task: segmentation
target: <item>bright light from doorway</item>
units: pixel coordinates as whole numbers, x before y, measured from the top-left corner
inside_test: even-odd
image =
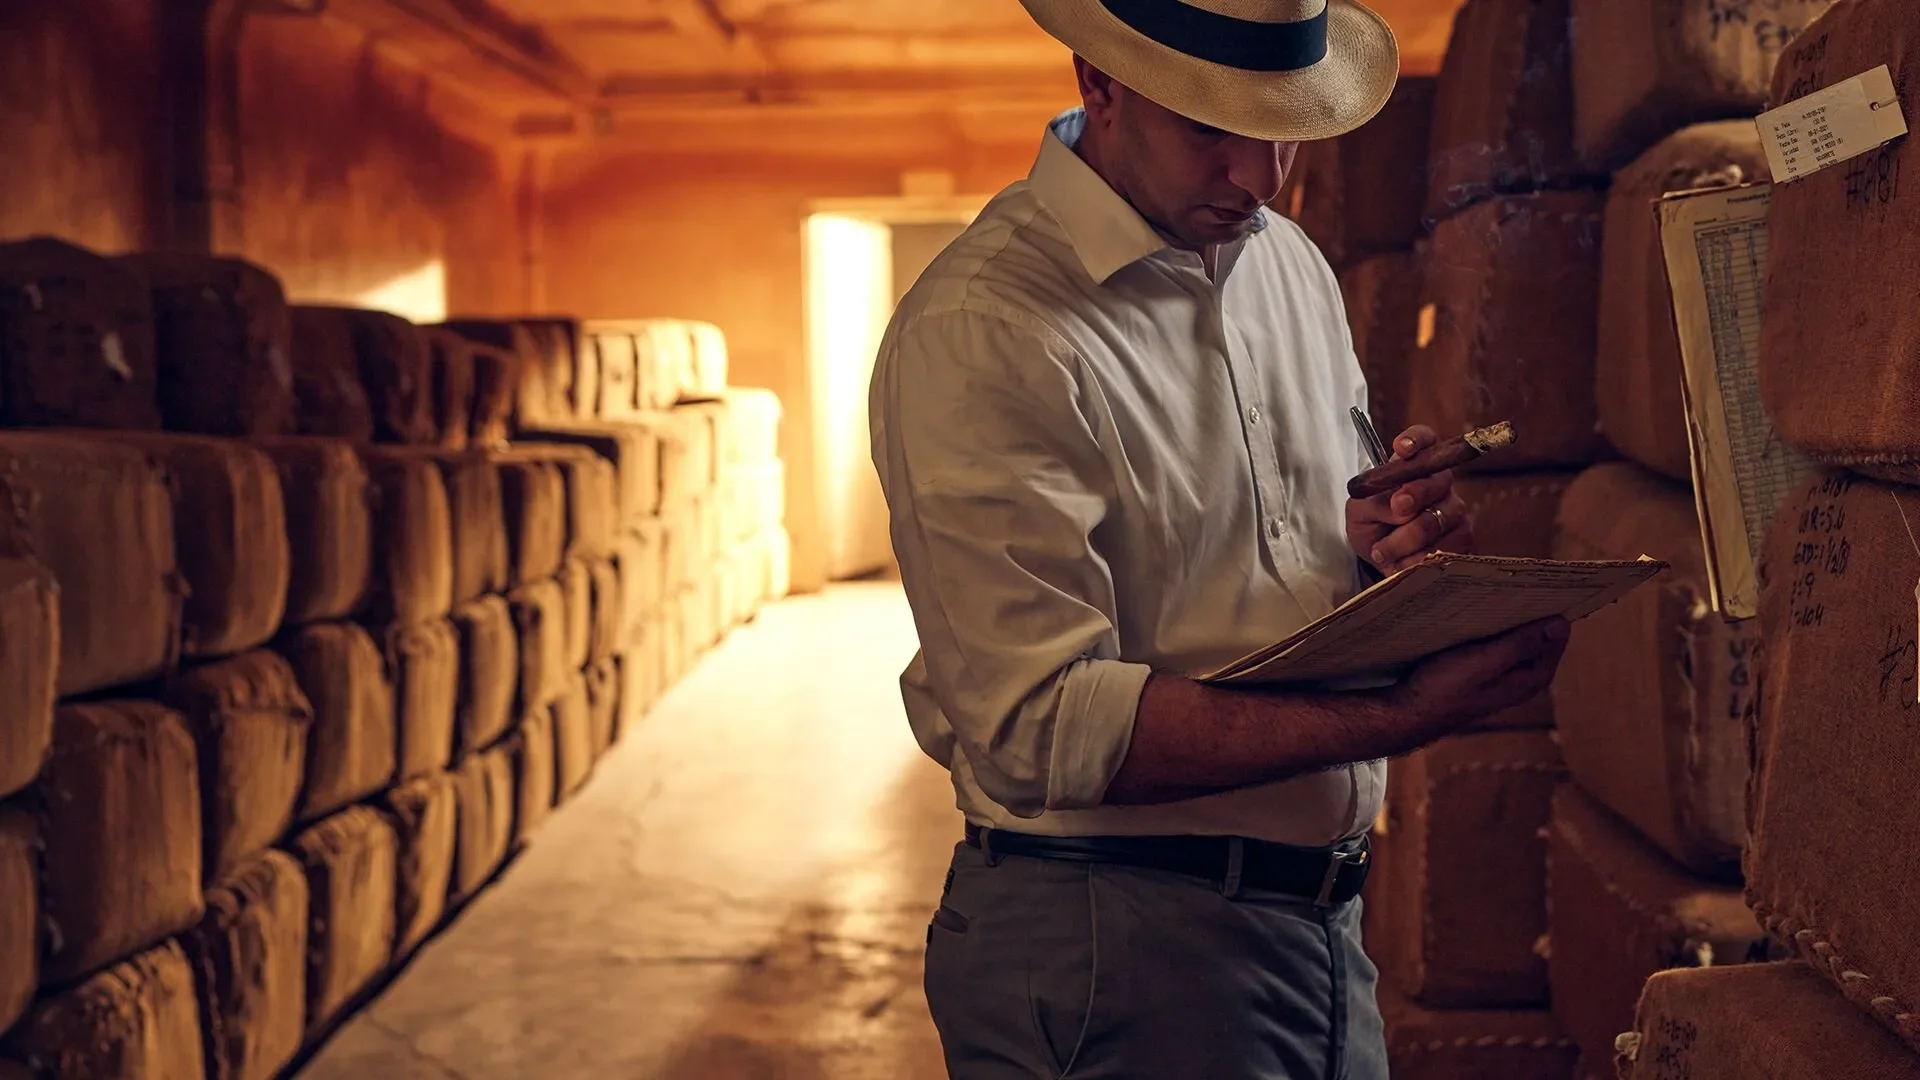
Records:
[[[447,317],[447,276],[444,261],[435,260],[416,269],[396,277],[354,298],[352,302],[354,306],[391,313],[418,324],[433,324],[443,322]]]

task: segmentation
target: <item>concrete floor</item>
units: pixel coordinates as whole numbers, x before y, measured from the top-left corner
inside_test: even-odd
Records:
[[[713,652],[602,761],[588,786],[546,824],[523,855],[365,1011],[353,1019],[300,1074],[302,1080],[653,1080],[931,1080],[945,1076],[921,986],[924,931],[961,823],[945,773],[919,753],[904,722],[895,679],[915,648],[914,630],[898,585],[875,581],[776,604]]]

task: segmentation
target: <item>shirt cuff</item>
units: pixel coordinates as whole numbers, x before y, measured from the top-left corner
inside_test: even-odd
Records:
[[[1049,766],[1046,805],[1047,810],[1078,810],[1098,807],[1128,752],[1142,692],[1152,670],[1148,665],[1109,660],[1081,660],[1066,673],[1056,719]]]

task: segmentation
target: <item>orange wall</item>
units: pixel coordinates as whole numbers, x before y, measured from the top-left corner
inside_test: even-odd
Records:
[[[304,300],[350,302],[393,279],[437,262],[446,266],[448,305],[452,312],[503,313],[525,305],[515,198],[518,170],[487,144],[452,132],[443,115],[462,105],[424,74],[403,66],[375,48],[364,33],[330,18],[255,17],[245,25],[240,73],[242,236],[233,246],[281,275],[291,295]]]
[[[520,308],[526,299],[515,197],[518,163],[502,160],[482,135],[454,135],[452,118],[473,115],[429,80],[377,52],[362,33],[329,18],[255,16],[244,25],[239,63],[238,214],[224,215],[218,243],[277,272],[296,300],[347,300],[435,260],[446,263],[449,307],[480,314]],[[158,84],[156,0],[3,0],[0,4],[0,239],[51,232],[110,254],[163,243],[169,122]]]
[[[153,3],[148,0],[5,0],[0,3],[0,240],[50,232],[99,249],[118,251],[155,241],[165,208],[156,200],[160,187],[161,112],[152,89],[158,77]]]
[[[959,192],[992,192],[1026,173],[1033,147],[1024,144],[876,152],[870,157],[759,156],[751,153],[673,154],[578,149],[554,161],[544,196],[539,269],[545,306],[590,318],[668,316],[711,321],[728,335],[732,383],[771,388],[787,406],[781,441],[789,478],[788,524],[794,536],[793,578],[796,591],[816,590],[824,581],[825,556],[813,490],[810,383],[806,366],[802,226],[811,199],[899,195],[903,169],[952,169]]]

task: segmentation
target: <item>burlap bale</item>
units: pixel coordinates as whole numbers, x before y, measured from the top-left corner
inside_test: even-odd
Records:
[[[175,660],[184,587],[177,572],[173,503],[166,469],[141,449],[72,433],[0,431],[0,503],[13,509],[0,517],[0,556],[28,558],[51,572],[58,586],[60,636],[57,691],[61,698],[148,680],[168,670]]]
[[[30,784],[43,762],[50,744],[57,687],[60,649],[59,588],[51,574],[38,564],[25,559],[0,557],[0,799]]]
[[[376,430],[374,408],[360,374],[358,346],[353,324],[336,310],[294,306],[290,311],[298,432],[305,435],[333,437],[357,444],[372,441]]]
[[[1377,994],[1384,1023],[1390,1071],[1394,1080],[1570,1080],[1577,1052],[1572,1042],[1558,1027],[1547,1011],[1431,1011],[1415,1005],[1383,983]]]
[[[1909,929],[1920,922],[1920,864],[1913,855],[1910,800],[1920,785],[1920,758],[1908,752],[1920,703],[1913,591],[1906,584],[1920,580],[1920,554],[1906,525],[1920,519],[1920,492],[1837,473],[1811,479],[1782,501],[1763,555],[1756,716],[1749,734],[1755,765],[1748,799],[1750,836],[1743,858],[1747,899],[1770,932],[1795,946],[1851,998],[1920,1050],[1920,940]]]
[[[513,610],[513,626],[519,637],[520,667],[520,690],[514,710],[522,716],[551,704],[565,691],[568,677],[577,670],[567,666],[567,595],[558,581],[538,581],[508,595],[507,602]]]
[[[458,636],[458,685],[455,733],[456,754],[462,758],[495,743],[513,722],[520,675],[519,640],[511,608],[504,597],[484,597],[456,609],[452,620]]]
[[[1632,559],[1646,553],[1671,565],[1661,578],[1576,624],[1552,689],[1561,745],[1570,772],[1589,792],[1695,874],[1737,883],[1740,851],[1746,835],[1745,794],[1749,771],[1742,716],[1752,701],[1754,621],[1727,622],[1711,609],[1701,536],[1690,491],[1628,462],[1596,466],[1578,478],[1563,501],[1555,557],[1565,559]]]
[[[1410,426],[1409,399],[1421,287],[1421,259],[1414,251],[1377,255],[1354,263],[1341,272],[1339,280],[1354,349],[1368,387],[1367,410],[1384,438],[1390,440]]]
[[[564,653],[567,667],[575,672],[586,667],[592,650],[593,638],[593,588],[592,575],[585,559],[575,558],[567,561],[557,579],[563,591],[565,620],[564,637]]]
[[[610,751],[620,734],[620,716],[622,705],[622,681],[617,661],[609,660],[594,664],[586,672],[591,739],[590,743],[592,756],[596,761]]]
[[[663,502],[668,505],[712,491],[718,479],[718,447],[726,437],[724,415],[720,403],[686,403],[666,415],[666,422],[679,437],[662,441]]]
[[[602,419],[624,419],[638,412],[637,366],[638,360],[633,334],[617,326],[604,329],[593,323],[587,323],[582,326],[585,340],[583,347],[597,350],[599,375],[598,399],[595,415]]]
[[[5,1031],[27,1010],[39,983],[38,956],[40,837],[36,818],[18,805],[0,805],[0,1031]]]
[[[0,1039],[0,1052],[26,1064],[34,1080],[198,1080],[206,1076],[202,1025],[192,969],[179,943],[168,942],[100,972],[69,990],[43,998],[19,1025]]]
[[[634,626],[661,608],[667,591],[666,536],[663,523],[658,519],[649,519],[642,527],[622,537],[617,552],[625,610],[628,618],[628,626],[623,636],[631,638]]]
[[[1563,471],[1542,471],[1525,473],[1468,475],[1457,478],[1455,489],[1465,504],[1473,532],[1473,550],[1478,554],[1543,559],[1552,557],[1556,517],[1561,498],[1576,474]],[[1509,730],[1553,727],[1551,696],[1544,692],[1532,700],[1491,715],[1473,723],[1468,730]]]
[[[1653,202],[1668,192],[1768,179],[1768,169],[1756,126],[1749,119],[1699,124],[1670,135],[1617,173],[1604,212],[1595,373],[1596,412],[1606,438],[1629,457],[1676,480],[1691,483],[1690,456],[1682,391],[1684,375],[1662,247]],[[1730,26],[1728,37],[1745,36]]]
[[[1399,923],[1393,934],[1400,953],[1384,964],[1410,999],[1429,1008],[1528,1008],[1547,1002],[1546,962],[1534,949],[1546,927],[1544,826],[1548,820],[1552,791],[1565,774],[1550,733],[1541,730],[1454,735],[1395,763],[1390,771],[1384,858],[1393,866],[1394,890],[1372,892],[1371,901],[1391,909],[1382,915]]]
[[[43,987],[67,985],[194,925],[202,913],[202,840],[201,795],[192,736],[180,715],[153,702],[119,701],[63,705],[57,713],[51,754],[32,791],[45,850],[42,869]]]
[[[569,527],[566,479],[557,463],[508,452],[496,452],[490,456],[500,479],[510,587],[519,587],[556,574],[564,557]]]
[[[397,843],[395,960],[404,962],[440,924],[447,910],[459,832],[459,791],[453,774],[438,773],[412,781],[386,793],[381,802],[394,827]]]
[[[1920,482],[1920,307],[1894,302],[1920,270],[1912,238],[1920,232],[1920,185],[1911,180],[1901,187],[1902,172],[1920,174],[1915,138],[1909,136],[1773,189],[1758,377],[1764,403],[1780,437],[1823,460],[1910,483]],[[1902,112],[1910,126],[1920,120],[1920,23],[1905,0],[1857,0],[1832,6],[1785,51],[1774,75],[1770,102],[1784,103],[1884,64],[1890,66]]]
[[[1363,126],[1340,138],[1302,143],[1275,206],[1300,225],[1334,270],[1343,270],[1366,257],[1409,249],[1424,232],[1422,216],[1425,205],[1435,79],[1429,76],[1402,76],[1382,110]]]
[[[395,721],[397,729],[397,780],[406,781],[441,771],[452,761],[455,745],[456,719],[461,679],[461,638],[453,622],[446,618],[386,630],[387,669],[392,673],[395,691]]]
[[[1477,205],[1439,225],[1428,250],[1422,304],[1431,306],[1432,337],[1413,358],[1409,416],[1432,426],[1444,437],[1496,421],[1512,420],[1519,438],[1515,445],[1468,467],[1469,471],[1514,471],[1582,465],[1604,454],[1606,447],[1596,428],[1593,366],[1597,312],[1601,195],[1593,192],[1549,192],[1537,195],[1503,197]]]
[[[513,842],[516,846],[525,843],[550,814],[556,803],[555,783],[557,778],[556,747],[552,715],[549,710],[536,710],[523,720],[511,740],[510,756],[515,778],[515,806]]]
[[[1456,14],[1434,95],[1427,216],[1435,221],[1495,194],[1590,184],[1604,185],[1605,171],[1593,174],[1581,167],[1571,139],[1573,114],[1568,0],[1469,0]]]
[[[311,438],[261,439],[251,443],[273,460],[278,473],[285,507],[290,569],[284,625],[293,626],[352,617],[366,604],[372,586],[374,546],[373,505],[376,491],[359,456],[345,440]]]
[[[236,441],[197,435],[103,431],[102,437],[136,446],[164,463],[172,479],[176,557],[187,586],[181,633],[183,655],[197,658],[227,656],[265,644],[281,626],[291,574],[286,508],[275,463],[265,453]]]
[[[782,524],[786,516],[786,467],[783,461],[776,460],[748,465],[730,465],[726,467],[723,531],[728,540],[736,540],[750,537]]]
[[[156,431],[161,425],[151,286],[138,269],[52,237],[40,236],[0,245],[0,425],[23,427],[74,427]]]
[[[522,427],[554,422],[574,416],[573,391],[579,336],[578,322],[566,318],[502,320],[455,318],[442,325],[477,342],[511,354],[514,360],[513,421]]]
[[[508,453],[512,459],[548,462],[558,469],[565,486],[567,531],[565,553],[568,558],[603,555],[610,552],[621,528],[620,514],[621,510],[618,471],[610,462],[585,445],[568,443],[523,441],[516,444]]]
[[[1909,1080],[1920,1068],[1913,1054],[1836,994],[1807,966],[1791,962],[1662,972],[1650,978],[1638,1003],[1636,1022],[1616,1062],[1620,1080],[1795,1080],[1802,1078],[1861,1080]]]
[[[749,595],[747,575],[750,553],[746,544],[730,544],[721,559],[717,581],[719,621],[728,630],[744,621],[753,602]]]
[[[265,269],[241,259],[174,253],[140,253],[119,260],[145,277],[151,286],[155,323],[157,398],[165,426],[171,430],[229,437],[287,435],[297,429],[290,321],[285,293],[279,280]]]
[[[227,660],[188,669],[166,689],[165,703],[181,714],[193,736],[198,757],[205,882],[220,882],[256,853],[272,845],[292,826],[303,782],[314,711],[291,665],[280,654],[261,648]]]
[[[523,715],[550,704],[562,691],[571,667],[566,662],[566,591],[558,580],[542,580],[515,590],[506,600],[511,606],[520,654],[520,692],[514,710]]]
[[[589,649],[589,660],[596,663],[608,661],[624,651],[627,643],[626,632],[629,622],[625,605],[625,595],[617,559],[591,560],[587,565],[591,581],[591,619]]]
[[[690,340],[689,368],[681,383],[680,396],[681,401],[698,401],[718,399],[723,396],[728,385],[729,353],[727,342],[722,329],[711,323],[690,320],[685,323]]]
[[[722,448],[724,461],[734,464],[750,464],[768,462],[780,458],[780,426],[784,416],[784,403],[774,391],[762,388],[742,387],[729,387],[724,396],[734,417],[730,430],[731,442]]]
[[[438,434],[435,420],[433,363],[427,338],[419,327],[397,315],[364,309],[327,306],[296,307],[296,333],[317,322],[331,321],[349,328],[354,345],[357,372],[371,409],[374,425],[374,438],[383,443],[422,445],[434,444]],[[340,331],[336,328],[329,335],[337,339]]]
[[[791,590],[791,537],[785,527],[770,530],[765,538],[769,560],[769,578],[767,599],[778,599],[786,597]]]
[[[668,410],[679,400],[694,366],[692,337],[684,323],[677,320],[656,319],[636,321],[632,326],[636,347],[636,400],[641,410]]]
[[[479,891],[504,862],[513,840],[516,803],[513,762],[507,747],[500,746],[465,759],[454,774],[458,801],[458,833],[450,898],[453,904],[463,903]]]
[[[444,450],[457,451],[466,449],[473,440],[477,371],[474,344],[460,334],[441,328],[428,327],[421,330],[429,349],[432,413],[436,432],[435,445]]]
[[[469,342],[474,374],[473,406],[470,421],[470,445],[479,449],[496,449],[504,446],[510,437],[520,376],[520,357],[512,350]]]
[[[1763,5],[1672,4],[1669,0],[1572,0],[1572,62],[1575,145],[1588,168],[1603,173],[1617,170],[1667,134],[1699,122],[1754,116],[1764,109],[1769,82],[1781,53],[1798,33],[1827,7],[1831,0],[1773,0]]]
[[[455,567],[451,505],[441,471],[431,457],[394,447],[361,447],[360,454],[376,491],[374,519],[374,581],[366,614],[378,624],[420,622],[447,615],[453,606]]]
[[[1697,881],[1570,782],[1555,792],[1548,844],[1549,973],[1554,1015],[1587,1056],[1610,1055],[1617,1034],[1632,1027],[1634,1007],[1646,979],[1657,971],[1678,967],[1729,965],[1768,958],[1766,938],[1736,887]]]
[[[660,520],[662,557],[664,568],[664,601],[670,602],[673,595],[690,584],[703,569],[700,552],[701,538],[697,507],[690,503],[683,503],[665,514]]]
[[[304,869],[310,896],[308,943],[306,1032],[311,1037],[331,1021],[390,964],[396,937],[398,842],[394,827],[379,811],[367,806],[354,806],[313,825],[292,840],[290,849]]]
[[[662,431],[666,426],[662,414],[649,414],[631,422],[572,425],[525,432],[516,448],[527,449],[555,444],[586,448],[613,466],[615,490],[615,530],[628,529],[659,511],[662,495]]]
[[[194,968],[205,1037],[206,1080],[274,1080],[298,1052],[303,1040],[306,1003],[306,972],[310,909],[308,885],[300,865],[283,851],[260,851],[208,891],[206,916],[182,942]]]
[[[445,451],[430,448],[388,447],[366,450],[370,460],[377,458],[408,459],[428,462],[438,470],[447,501],[452,568],[451,575],[453,605],[505,590],[509,573],[509,555],[505,524],[503,491],[498,470],[485,452]]]
[[[553,724],[557,773],[557,802],[563,802],[581,788],[590,776],[595,758],[592,709],[587,678],[584,673],[575,673],[568,681],[563,692],[552,705]]]
[[[309,732],[306,773],[296,817],[301,822],[312,821],[386,787],[396,775],[398,743],[394,688],[389,678],[381,648],[363,628],[349,623],[326,623],[302,628],[275,646],[288,659],[313,708],[314,719]]]
[[[677,586],[664,601],[661,618],[661,640],[663,685],[670,687],[680,681],[690,669],[698,650],[688,623],[690,607],[686,600],[690,586]]]
[[[621,695],[620,718],[617,736],[624,733],[630,725],[644,717],[658,699],[662,690],[660,652],[656,635],[644,630],[620,659]]]

